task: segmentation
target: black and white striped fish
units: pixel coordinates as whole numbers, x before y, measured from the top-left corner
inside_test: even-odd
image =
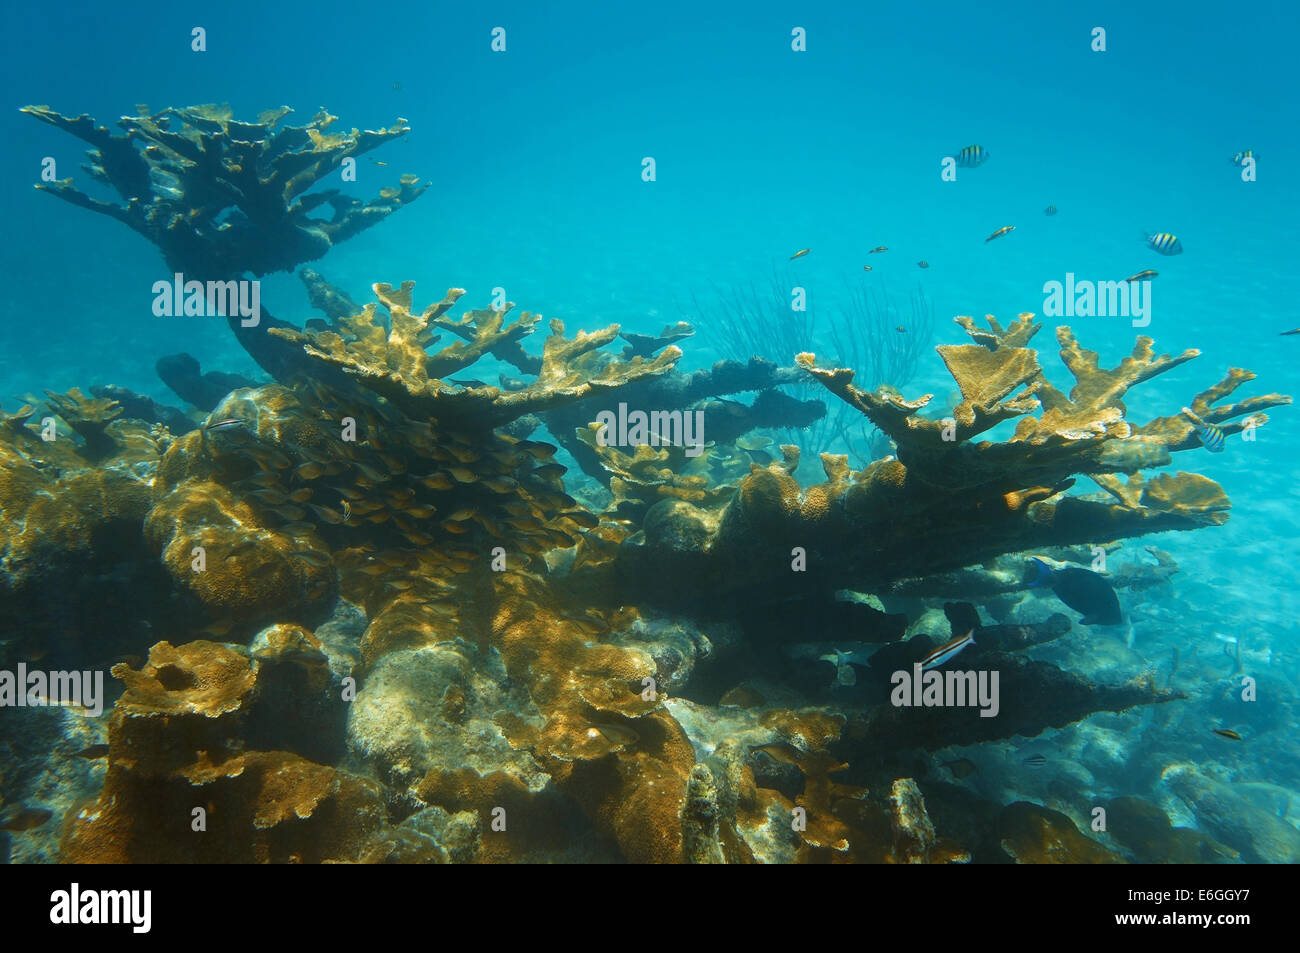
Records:
[[[956,156],[958,166],[964,168],[976,168],[988,159],[989,153],[981,145],[970,145],[960,150]]]
[[[972,629],[964,635],[949,642],[937,648],[928,654],[921,662],[922,670],[928,670],[943,665],[969,646],[974,644],[974,630]]]
[[[1170,233],[1158,233],[1144,237],[1151,248],[1160,254],[1169,256],[1181,254],[1183,250],[1180,240],[1174,235]]]
[[[1222,429],[1217,426],[1202,419],[1189,408],[1183,407],[1181,411],[1193,424],[1196,434],[1206,449],[1211,452],[1223,452],[1226,438]]]

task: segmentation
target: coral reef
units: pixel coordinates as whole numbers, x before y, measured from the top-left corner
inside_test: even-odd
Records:
[[[117,122],[123,134],[115,134],[86,115],[71,118],[44,106],[24,106],[23,112],[81,139],[90,146],[87,174],[118,192],[123,205],[93,199],[66,179],[38,187],[75,205],[116,218],[160,248],[169,269],[196,277],[236,277],[248,271],[259,276],[319,258],[335,245],[382,221],[389,214],[414,200],[425,190],[414,176],[403,176],[398,187],[381,190],[380,197],[365,204],[336,190],[306,193],[345,161],[362,155],[410,131],[403,120],[382,131],[327,131],[337,118],[322,109],[304,126],[281,123],[293,111],[287,107],[265,111],[252,123],[236,120],[229,105],[206,105],[151,112],[143,106]],[[333,211],[329,220],[311,216],[324,205]]]
[[[1021,801],[1007,806],[933,779],[929,756],[951,746],[1032,737],[1099,712],[1168,703],[1184,696],[1144,670],[1110,683],[1045,660],[1071,636],[1065,616],[1012,617],[1006,602],[1025,586],[1023,553],[1087,563],[1092,547],[1159,530],[1194,530],[1224,523],[1229,503],[1220,485],[1198,473],[1147,474],[1201,443],[1184,415],[1128,421],[1127,390],[1197,356],[1156,356],[1147,337],[1113,370],[1059,327],[1060,354],[1076,382],[1067,395],[1047,381],[1030,342],[1042,326],[1024,314],[1009,326],[957,318],[972,343],[937,348],[962,397],[947,420],[925,416],[931,397],[855,388],[853,370],[824,368],[803,352],[793,368],[756,358],[686,374],[675,370],[689,325],[642,336],[614,325],[571,335],[554,319],[537,355],[524,347],[543,319],[511,305],[454,315],[460,288],[416,313],[411,282],[373,285],[378,301],[361,307],[310,269],[301,275],[318,317],[298,328],[267,317],[256,338],[234,330],[276,380],[260,385],[207,373],[181,354],[159,370],[208,420],[193,428],[129,391],[51,394],[0,418],[0,575],[18,653],[110,668],[125,687],[110,716],[101,791],[62,822],[64,861],[454,862],[587,860],[649,862],[1115,862],[1125,857],[1081,833],[1069,815]],[[126,223],[158,245],[170,267],[218,277],[294,268],[414,199],[423,189],[409,176],[370,203],[307,190],[343,163],[407,131],[328,133],[329,114],[294,128],[279,109],[248,125],[211,106],[124,118],[124,135],[35,106],[27,111],[91,143],[93,176],[117,188],[125,205],[96,202],[62,181],[51,192]],[[1220,857],[1295,859],[1294,829],[1260,811],[1235,831],[1223,782],[1175,768],[1163,781],[1227,848],[1178,836],[1134,804],[1119,805],[1128,849],[1138,860],[1167,847]],[[799,445],[771,446],[755,427],[802,427],[826,417],[823,403],[778,396],[774,387],[815,383],[887,437],[895,451],[854,471],[847,455],[820,453],[823,482],[801,484]],[[977,636],[962,657],[1002,680],[997,718],[964,706],[899,706],[887,687],[965,625]],[[707,415],[710,436],[699,445],[605,446],[592,422],[614,402]],[[1189,402],[1197,414],[1233,435],[1290,399],[1276,393],[1223,403],[1254,375],[1235,369]],[[578,487],[535,431],[544,425],[604,487]],[[1115,580],[1133,590],[1163,584],[1177,567],[1156,552],[1157,566],[1124,568]],[[484,357],[505,362],[529,379],[456,379]],[[748,389],[762,392],[749,406],[720,398]],[[1103,492],[1068,495],[1080,475]],[[955,820],[964,805],[988,830]]]
[[[1170,454],[1199,445],[1185,419],[1161,418],[1137,427],[1127,422],[1121,398],[1128,388],[1196,357],[1194,350],[1175,358],[1154,356],[1149,338],[1140,337],[1132,355],[1111,371],[1099,369],[1095,353],[1080,349],[1068,327],[1057,329],[1063,357],[1078,382],[1067,397],[1044,380],[1033,350],[1022,346],[1041,327],[1026,313],[1005,330],[991,318],[992,332],[972,331],[976,344],[937,347],[964,396],[948,422],[920,416],[931,395],[910,401],[885,386],[871,393],[852,386],[853,371],[819,369],[812,354],[801,355],[798,363],[836,395],[858,409],[895,442],[898,454],[851,472],[844,457],[822,454],[826,482],[803,488],[791,475],[798,458],[792,447],[785,462],[753,467],[712,533],[693,554],[675,553],[674,572],[644,571],[659,560],[653,538],[626,553],[641,570],[628,572],[647,582],[643,597],[671,605],[705,585],[714,599],[743,587],[771,597],[800,595],[810,585],[788,569],[791,547],[802,547],[816,566],[819,587],[883,591],[896,581],[959,569],[1006,554],[1220,524],[1226,519],[1227,497],[1213,480],[1193,473],[1162,474],[1148,481],[1140,471],[1169,463]],[[1272,393],[1217,408],[1209,407],[1254,375],[1236,370],[1193,400],[1231,433],[1244,425],[1231,419],[1248,413],[1257,427],[1268,421],[1260,409],[1289,403],[1291,398]],[[1112,498],[1063,495],[1079,474],[1092,477]],[[1002,443],[970,439],[1018,417],[1014,435]],[[742,558],[752,569],[742,576],[728,569]]]

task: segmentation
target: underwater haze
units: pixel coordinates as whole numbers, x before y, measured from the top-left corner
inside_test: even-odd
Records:
[[[853,5],[831,3],[257,4],[13,5],[3,16],[3,298],[0,302],[0,857],[12,862],[1289,863],[1300,861],[1299,440],[1295,208],[1300,207],[1295,5],[1179,3]]]

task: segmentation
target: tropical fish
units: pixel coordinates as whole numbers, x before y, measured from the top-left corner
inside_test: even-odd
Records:
[[[888,251],[888,246],[877,246],[869,251],[868,254],[872,254],[881,253]]]
[[[489,386],[483,381],[476,379],[451,379],[451,382],[459,386],[469,388],[481,388]]]
[[[208,423],[202,429],[207,432],[228,430],[245,427],[246,422],[244,419],[231,417]]]
[[[1234,730],[1221,728],[1211,729],[1215,734],[1228,739],[1238,741],[1242,740],[1242,736]]]
[[[962,758],[942,763],[942,767],[948,768],[954,777],[958,779],[962,779],[974,773],[977,767],[970,759]]]
[[[810,253],[810,248],[806,248],[796,251],[791,257],[790,255],[790,260],[794,260],[805,256]]]
[[[1056,569],[1041,557],[1033,556],[1029,559],[1037,568],[1037,578],[1029,584],[1030,589],[1045,586],[1053,589],[1060,600],[1071,608],[1084,614],[1079,624],[1088,625],[1119,625],[1123,619],[1118,599],[1114,589],[1104,577],[1089,570],[1075,567]]]
[[[0,809],[0,830],[18,832],[30,830],[47,822],[54,815],[50,810],[39,808],[30,808],[23,804],[13,804]]]
[[[198,630],[196,634],[219,637],[229,632],[233,627],[234,623],[233,619],[226,618],[218,620]]]
[[[604,723],[593,723],[588,730],[589,737],[595,731],[612,745],[618,748],[630,747],[639,741],[639,735],[633,730],[624,726]]]
[[[1281,336],[1300,334],[1300,328],[1296,328],[1285,332],[1281,332]]]
[[[970,145],[960,150],[956,156],[958,166],[964,168],[976,168],[989,158],[989,153],[981,145]]]
[[[863,267],[864,271],[868,272],[872,271],[872,267],[868,265],[864,265]],[[1294,332],[1289,332],[1292,333],[1296,333]]]
[[[1146,281],[1154,278],[1158,276],[1158,272],[1150,269],[1146,269],[1127,278],[1126,282]]]
[[[784,742],[773,742],[763,745],[753,746],[750,750],[761,752],[778,762],[793,765],[797,765],[800,759],[800,754],[799,750]]]
[[[924,269],[928,269],[929,267],[928,261],[924,260],[918,261],[918,267]]]
[[[1190,408],[1184,407],[1180,410],[1192,423],[1198,437],[1205,448],[1211,452],[1222,452],[1225,446],[1226,436],[1221,428],[1200,418]]]
[[[923,671],[943,665],[969,646],[974,644],[974,631],[969,631],[963,635],[935,649],[923,658],[921,662]]]
[[[1245,160],[1255,158],[1254,150],[1245,150],[1235,154],[1232,158],[1232,162],[1236,165],[1240,166],[1244,164]]]
[[[943,610],[953,631],[974,630],[982,647],[1002,650],[1018,650],[1060,638],[1070,630],[1071,624],[1067,617],[1057,612],[1042,622],[1022,624],[1000,624],[984,625],[975,606],[968,602],[944,603]]]
[[[1022,760],[1023,764],[1033,767],[1039,767],[1045,765],[1047,762],[1047,758],[1041,754],[1034,754]]]
[[[993,240],[1014,230],[1015,226],[1005,226],[998,229],[987,238],[985,239],[986,243]]]
[[[899,333],[906,333],[906,327],[901,325],[895,327],[895,330]]]
[[[853,658],[854,652],[845,652],[836,648],[831,654],[821,655],[818,660],[832,663],[836,668],[836,677],[831,687],[838,685],[847,687],[855,685],[857,680],[856,672],[850,662]]]
[[[1180,240],[1174,235],[1170,233],[1158,233],[1143,237],[1153,250],[1163,255],[1169,256],[1181,254],[1183,250]]]
[[[737,685],[722,695],[719,701],[719,705],[725,707],[753,708],[764,704],[766,700],[763,695],[747,685]]]
[[[1051,216],[1057,214],[1058,210],[1056,206],[1050,204],[1044,211],[1044,215]]]

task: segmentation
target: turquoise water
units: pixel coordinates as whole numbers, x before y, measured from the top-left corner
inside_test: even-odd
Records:
[[[774,267],[812,294],[819,327],[805,349],[831,355],[827,327],[848,283],[904,298],[919,287],[934,305],[933,345],[966,341],[950,316],[1043,312],[1043,284],[1066,276],[1106,281],[1157,268],[1151,324],[1138,332],[1125,317],[1068,318],[1080,341],[1113,367],[1145,332],[1163,354],[1198,347],[1201,357],[1136,389],[1127,406],[1134,420],[1172,413],[1234,365],[1260,375],[1235,396],[1295,391],[1298,338],[1278,335],[1300,324],[1294,209],[1300,207],[1294,42],[1300,18],[1292,4],[1099,3],[1077,13],[1038,3],[908,5],[612,3],[348,6],[232,3],[210,11],[175,6],[60,4],[58,18],[11,8],[0,49],[7,108],[0,116],[3,214],[11,233],[0,249],[0,408],[13,410],[13,395],[111,382],[178,404],[152,370],[159,355],[188,350],[209,368],[264,378],[219,320],[154,318],[150,285],[165,274],[155,248],[114,221],[73,209],[31,189],[46,155],[83,186],[82,143],[17,113],[28,102],[105,121],[146,102],[152,107],[228,101],[240,117],[286,103],[301,123],[323,105],[346,127],[379,128],[405,117],[414,131],[363,160],[349,193],[369,197],[407,171],[432,183],[417,203],[310,264],[358,300],[369,300],[369,284],[414,279],[420,305],[459,285],[478,308],[500,287],[522,308],[565,320],[570,331],[613,323],[645,333],[682,319],[696,324],[682,368],[704,367],[728,353],[711,311],[721,291],[767,283]],[[1179,453],[1173,465],[1220,481],[1234,503],[1226,526],[1135,541],[1168,549],[1183,570],[1151,614],[1135,613],[1131,651],[1107,663],[1124,636],[1075,630],[1073,645],[1042,657],[1094,673],[1130,677],[1148,666],[1163,672],[1176,646],[1187,669],[1178,714],[1106,716],[1064,730],[1060,751],[1112,744],[1111,766],[1086,781],[1108,794],[1127,793],[1124,778],[1177,762],[1221,759],[1223,778],[1293,791],[1300,780],[1293,711],[1300,664],[1296,593],[1300,413],[1278,407],[1254,444],[1232,439],[1225,454]],[[1189,655],[1218,656],[1217,632],[1257,651],[1283,715],[1216,708],[1214,667],[1189,665]],[[310,315],[297,277],[281,273],[263,279],[263,306],[295,324]],[[905,393],[946,399],[954,386],[937,357],[927,353]],[[990,151],[988,162],[943,182],[940,160],[975,142]],[[1056,356],[1050,320],[1034,342],[1048,377],[1060,386],[1071,380]],[[1160,231],[1178,234],[1185,253],[1159,257],[1139,237]],[[984,780],[983,794],[1033,796],[1038,781]],[[1239,727],[1248,740],[1225,753],[1207,732],[1222,723]],[[1258,181],[1244,182],[1230,156],[1247,148],[1258,154]],[[189,30],[207,29],[207,52],[189,50]],[[491,51],[491,29],[506,28],[506,52]],[[792,28],[806,28],[807,51],[791,50]],[[1090,49],[1092,28],[1106,28],[1106,51]],[[657,180],[642,181],[642,158],[654,157]],[[984,238],[1005,224],[1016,230],[992,243]]]

